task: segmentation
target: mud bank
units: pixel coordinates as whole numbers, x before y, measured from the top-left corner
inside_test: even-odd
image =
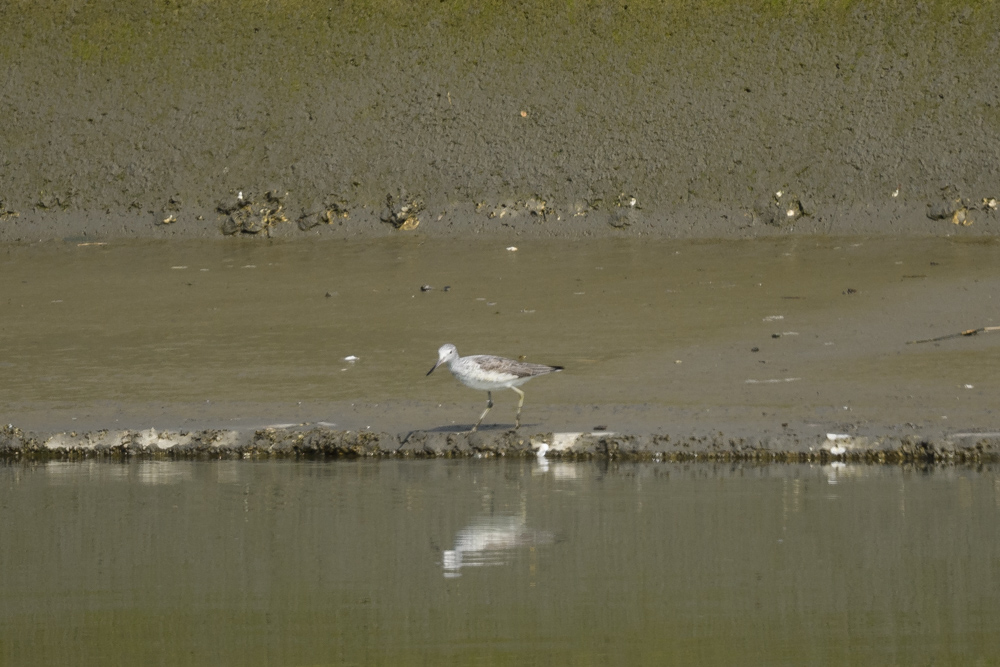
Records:
[[[345,431],[319,427],[281,427],[250,431],[218,430],[172,432],[153,429],[87,432],[29,433],[9,425],[0,431],[0,459],[15,460],[83,459],[90,458],[117,460],[157,458],[180,459],[335,457],[425,458],[541,457],[566,460],[609,459],[667,461],[749,461],[765,463],[832,462],[957,464],[974,464],[1000,461],[1000,433],[965,434],[937,439],[908,436],[856,437],[846,435],[800,436],[793,432],[777,436],[755,437],[728,436],[721,432],[713,436],[630,435],[596,432],[583,433],[467,432],[416,431],[405,434]]]
[[[531,381],[519,433],[528,437],[540,433],[601,433],[623,451],[762,453],[793,452],[812,455],[847,444],[825,441],[828,433],[845,435],[861,449],[894,451],[928,442],[931,451],[971,450],[982,434],[1000,432],[996,399],[1000,392],[1000,352],[996,300],[1000,287],[1000,243],[951,239],[786,239],[741,241],[540,241],[519,244],[516,253],[493,241],[429,243],[407,237],[377,241],[316,243],[138,242],[82,246],[60,243],[6,247],[0,267],[5,303],[0,325],[0,424],[16,424],[41,449],[54,433],[116,433],[113,437],[68,438],[73,447],[100,440],[103,449],[140,448],[132,433],[235,433],[224,438],[250,452],[254,433],[275,425],[313,425],[350,433],[379,432],[376,451],[407,451],[424,431],[431,451],[469,448],[460,435],[453,446],[447,434],[469,431],[488,400],[445,374],[426,375],[442,342],[452,342],[464,353],[496,353],[566,367],[559,375]],[[518,397],[503,390],[482,429],[491,441],[513,426]]]
[[[741,237],[782,234],[997,234],[1000,185],[1000,4],[974,1],[793,3],[753,2],[507,3],[263,2],[79,3],[62,0],[40,4],[15,0],[0,5],[0,56],[7,65],[0,86],[0,241],[126,237],[301,236],[372,237],[415,232],[441,237],[479,235],[577,238],[585,236]]]

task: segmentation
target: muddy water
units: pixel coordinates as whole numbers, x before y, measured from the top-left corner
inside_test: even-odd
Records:
[[[1000,659],[1000,572],[1000,480],[995,469],[868,467],[616,465],[486,461],[232,462],[91,463],[0,466],[0,663],[13,665],[98,664],[634,664],[744,664],[749,654],[757,664],[992,664]]]
[[[526,387],[525,421],[531,428],[585,430],[601,424],[620,431],[750,424],[755,428],[780,428],[782,423],[815,423],[819,429],[912,424],[914,429],[998,428],[994,398],[1000,389],[1000,333],[912,346],[905,342],[999,323],[1000,244],[942,239],[786,239],[738,242],[644,241],[526,241],[513,251],[500,241],[429,243],[417,236],[398,236],[377,241],[298,243],[256,241],[17,245],[0,248],[3,316],[0,322],[0,407],[3,421],[34,429],[235,426],[324,421],[348,428],[395,430],[467,427],[480,413],[486,396],[462,387],[444,372],[425,377],[440,344],[452,341],[463,354],[490,352],[568,367],[565,373],[538,379]],[[511,426],[516,395],[501,391],[489,421]]]

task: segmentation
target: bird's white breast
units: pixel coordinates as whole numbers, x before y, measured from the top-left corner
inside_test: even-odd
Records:
[[[493,389],[516,386],[530,379],[529,377],[519,377],[511,373],[493,370],[485,370],[473,360],[459,359],[452,363],[449,368],[458,380],[470,388],[487,391]]]

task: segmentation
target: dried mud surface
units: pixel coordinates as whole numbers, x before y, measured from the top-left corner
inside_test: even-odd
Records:
[[[1000,5],[976,1],[796,3],[749,2],[452,3],[200,2],[132,3],[17,0],[0,4],[0,90],[0,240],[251,236],[366,238],[419,231],[438,238],[482,235],[574,238],[634,236],[739,238],[787,234],[996,234],[1000,168]]]

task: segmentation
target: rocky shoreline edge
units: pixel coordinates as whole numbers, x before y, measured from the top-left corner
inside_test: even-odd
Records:
[[[0,429],[0,461],[150,460],[277,459],[316,458],[378,458],[411,459],[445,458],[538,457],[559,460],[616,460],[672,462],[830,463],[972,465],[1000,462],[1000,433],[967,433],[935,438],[915,436],[861,436],[829,434],[824,437],[800,436],[793,433],[748,438],[724,435],[683,437],[660,434],[639,435],[604,432],[555,432],[529,434],[512,430],[472,433],[419,431],[396,435],[384,432],[336,430],[317,426],[270,427],[243,431],[234,430],[160,431],[152,428],[143,430],[101,430],[86,432],[33,433],[8,425]]]

